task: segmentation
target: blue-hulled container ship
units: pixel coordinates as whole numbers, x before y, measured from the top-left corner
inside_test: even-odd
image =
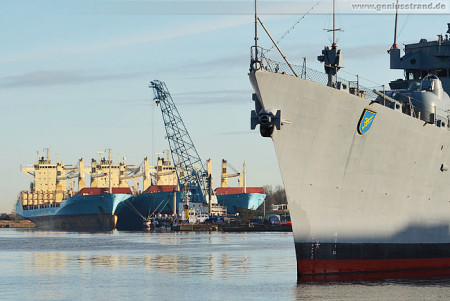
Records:
[[[152,185],[143,192],[134,196],[119,204],[115,212],[118,217],[117,230],[125,230],[129,231],[136,230],[142,230],[145,222],[158,215],[170,215],[176,214],[178,205],[182,198],[182,192],[177,191],[177,185]]]
[[[108,188],[84,188],[78,193],[72,196],[68,196],[60,202],[56,202],[36,204],[30,203],[29,205],[20,198],[16,205],[16,214],[35,223],[37,228],[49,230],[82,231],[111,231],[116,228],[117,218],[115,211],[118,205],[132,196],[130,188],[113,188],[111,193],[108,192]]]
[[[37,228],[49,230],[84,231],[110,231],[116,229],[117,217],[114,212],[119,204],[132,196],[131,188],[127,187],[111,187],[125,184],[119,182],[120,170],[127,168],[125,164],[112,164],[111,160],[102,160],[98,163],[93,159],[91,166],[85,166],[82,158],[77,166],[67,165],[63,162],[51,163],[47,149],[47,158],[39,157],[37,163],[30,165],[21,165],[21,171],[33,178],[29,191],[21,191],[16,206],[16,214],[35,223]],[[85,172],[91,167],[91,186],[105,186],[107,182],[109,187],[85,187]],[[75,193],[72,186],[72,179],[78,179],[79,192]],[[66,186],[69,179],[71,186]],[[110,173],[103,172],[106,168]]]
[[[182,193],[176,190],[178,182],[175,168],[170,161],[170,153],[167,151],[167,159],[158,156],[156,166],[149,166],[148,158],[145,158],[142,175],[143,177],[143,185],[144,191],[135,195],[119,205],[116,210],[116,214],[118,217],[117,229],[130,231],[133,230],[141,230],[153,217],[161,215],[173,215],[177,214],[177,205],[182,199]]]
[[[230,167],[236,172],[230,175],[227,171],[229,165],[226,160],[222,160],[221,177],[221,187],[215,189],[215,193],[219,205],[226,207],[228,214],[236,214],[240,209],[249,210],[255,210],[264,202],[266,195],[263,187],[246,187],[246,166],[244,162],[243,167],[243,173],[239,172],[230,165]],[[228,187],[228,179],[238,177],[239,187]]]
[[[238,212],[240,208],[250,210],[256,210],[261,206],[265,199],[266,195],[264,191],[263,187],[248,187],[244,189],[243,187],[226,187],[228,188],[218,187],[215,191],[217,198],[218,203],[222,206],[226,207],[229,214],[234,214]]]
[[[192,223],[202,222],[209,217],[209,211],[208,204],[200,203],[194,200],[188,191],[178,191],[178,179],[176,173],[176,167],[171,164],[169,151],[166,158],[158,157],[156,166],[150,167],[146,157],[143,170],[144,184],[144,192],[136,194],[119,205],[115,212],[118,217],[117,229],[130,231],[146,229],[154,218],[162,218],[167,219],[174,218]],[[211,209],[211,214],[222,216],[227,214],[226,210],[213,199]],[[210,164],[208,164],[209,172],[210,172]]]

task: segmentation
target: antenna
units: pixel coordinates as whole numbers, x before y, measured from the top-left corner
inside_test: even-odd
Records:
[[[333,0],[333,39],[332,46],[335,47],[336,47],[335,40],[335,30],[336,32],[335,25],[335,0]]]
[[[335,8],[335,4],[336,6],[335,0],[333,0],[333,28],[331,29],[323,29],[328,31],[326,32],[333,32],[332,44],[332,48],[337,48],[336,41],[335,32],[338,31],[344,31],[340,28],[336,29],[335,22],[335,15],[336,17]]]
[[[394,38],[394,42],[391,48],[391,49],[395,49],[399,48],[397,46],[397,35],[398,19],[398,9],[399,7],[398,0],[396,2],[396,8],[395,23]]]

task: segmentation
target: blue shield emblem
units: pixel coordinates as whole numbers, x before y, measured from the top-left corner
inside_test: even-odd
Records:
[[[366,109],[364,109],[363,113],[360,120],[358,124],[358,133],[362,135],[368,132],[374,121],[375,115],[376,117],[376,113],[377,112]]]

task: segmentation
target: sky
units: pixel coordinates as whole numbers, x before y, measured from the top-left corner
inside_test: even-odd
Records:
[[[82,157],[87,161],[98,157],[97,152],[111,147],[114,161],[125,156],[129,164],[141,164],[144,157],[155,158],[155,153],[168,149],[160,108],[155,105],[152,91],[148,86],[151,80],[157,79],[166,83],[202,160],[212,158],[215,187],[220,183],[220,163],[225,158],[237,170],[246,161],[248,186],[281,185],[282,181],[271,140],[250,129],[250,112],[253,108],[252,91],[248,78],[250,47],[254,42],[253,0],[231,1],[142,1],[72,0],[60,1],[38,0],[3,0],[0,12],[1,43],[0,52],[0,167],[0,212],[11,212],[20,191],[29,189],[30,179],[20,171],[20,164],[35,164],[38,150],[43,156],[45,148],[50,148],[50,158],[62,160],[67,164],[75,164]],[[364,86],[378,86],[403,76],[401,71],[389,69],[388,51],[393,41],[394,16],[390,13],[356,12],[346,9],[336,15],[336,25],[344,30],[338,33],[338,45],[344,52],[344,67],[339,75],[353,81],[358,73]],[[316,60],[324,46],[331,44],[331,35],[325,29],[332,27],[331,1],[259,1],[260,17],[292,64],[301,64],[305,56],[309,67],[322,71],[323,67]],[[422,38],[435,39],[437,34],[445,33],[449,20],[445,14],[405,12],[399,16],[399,45],[418,41]],[[259,45],[270,49],[271,43],[260,27]],[[273,59],[281,59],[272,49]],[[284,38],[279,39],[298,22]]]

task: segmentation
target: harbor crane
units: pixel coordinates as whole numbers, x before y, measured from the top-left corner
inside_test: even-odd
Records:
[[[149,87],[153,89],[155,102],[160,107],[168,141],[179,184],[181,190],[186,190],[191,192],[191,200],[199,202],[206,202],[206,196],[211,194],[208,183],[208,175],[185,125],[169,92],[164,82],[155,80],[150,83]]]

